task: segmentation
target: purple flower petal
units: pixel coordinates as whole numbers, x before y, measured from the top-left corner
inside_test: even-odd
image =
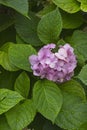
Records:
[[[33,65],[38,62],[38,56],[34,55],[31,55],[29,58],[29,60],[31,64],[32,65]]]
[[[76,57],[74,54],[74,49],[68,44],[63,45],[65,46],[60,46],[59,50],[57,51],[59,52],[53,53],[51,50],[55,48],[55,44],[49,44],[43,47],[39,50],[38,55],[33,55],[29,57],[29,62],[30,60],[32,71],[33,69],[33,74],[36,76],[40,76],[41,78],[45,78],[49,80],[51,80],[55,82],[66,82],[64,81],[70,80],[74,73],[74,69],[75,69],[77,64]]]

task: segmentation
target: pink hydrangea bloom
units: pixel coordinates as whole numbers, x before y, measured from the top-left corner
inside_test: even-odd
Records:
[[[40,76],[41,78],[45,78],[49,80],[51,80],[57,82],[64,82],[68,80],[70,80],[74,73],[74,69],[75,69],[77,63],[76,59],[76,55],[75,57],[73,50],[74,51],[72,47],[68,44],[63,45],[65,46],[60,46],[59,50],[57,51],[59,52],[53,53],[54,52],[50,51],[56,47],[55,44],[49,44],[45,46],[39,50],[38,55],[33,55],[29,57],[29,60],[31,64],[31,69],[33,70],[33,74],[36,76]]]

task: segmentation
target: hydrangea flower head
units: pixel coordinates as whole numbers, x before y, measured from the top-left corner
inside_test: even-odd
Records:
[[[68,44],[63,45],[65,46],[60,46],[59,50],[57,51],[59,52],[53,53],[52,50],[53,49],[56,47],[55,44],[49,44],[47,45],[46,45],[40,49],[37,55],[31,55],[29,58],[29,59],[31,66],[32,71],[33,69],[33,74],[36,76],[40,76],[41,78],[45,78],[49,80],[51,80],[57,82],[64,82],[68,80],[70,80],[74,73],[74,69],[75,69],[77,63],[75,54],[74,53],[74,49]]]

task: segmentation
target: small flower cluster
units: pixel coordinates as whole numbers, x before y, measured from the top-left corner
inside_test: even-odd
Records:
[[[29,60],[31,64],[31,69],[33,70],[33,74],[36,76],[40,76],[41,78],[45,78],[49,80],[51,80],[57,82],[64,82],[68,80],[70,80],[74,73],[74,69],[75,69],[77,63],[76,59],[76,55],[75,57],[73,50],[74,51],[72,47],[68,44],[63,45],[65,46],[60,46],[59,50],[57,51],[59,52],[53,53],[51,50],[55,48],[55,44],[49,44],[45,46],[39,50],[38,55],[33,55],[29,57]]]

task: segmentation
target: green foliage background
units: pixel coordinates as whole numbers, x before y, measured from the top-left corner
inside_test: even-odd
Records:
[[[87,130],[87,0],[0,0],[0,130],[60,130]],[[78,62],[74,77],[71,80],[61,84],[57,84],[51,81],[45,80],[46,79],[41,80],[38,78],[33,76],[29,61],[29,56],[33,54],[37,54],[38,50],[44,45],[50,43],[55,43],[58,49],[58,45],[63,45],[68,42],[74,49],[76,57]]]

